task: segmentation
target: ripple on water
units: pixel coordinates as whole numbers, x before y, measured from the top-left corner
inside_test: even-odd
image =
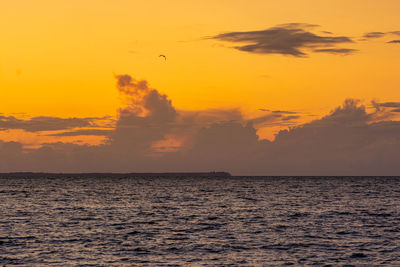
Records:
[[[171,177],[167,178],[121,177],[99,178],[88,176],[79,178],[65,177],[51,178],[0,178],[0,263],[7,265],[104,265],[117,266],[148,265],[152,266],[223,265],[322,265],[333,266],[384,265],[393,266],[400,265],[400,226],[400,178],[392,177],[373,178],[285,177],[237,177],[227,178]]]

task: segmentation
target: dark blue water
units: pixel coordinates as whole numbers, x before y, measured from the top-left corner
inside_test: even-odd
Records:
[[[201,178],[196,177],[178,178],[121,177],[105,178],[88,177],[76,178],[61,177],[33,178],[7,178],[3,176],[0,181],[0,262],[8,266],[57,265],[150,266],[232,265],[253,266],[278,265],[377,265],[400,266],[400,178],[328,178],[263,177]]]

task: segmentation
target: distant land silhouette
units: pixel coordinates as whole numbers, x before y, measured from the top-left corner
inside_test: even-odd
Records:
[[[152,173],[64,173],[30,172],[13,172],[11,173],[0,173],[0,178],[12,178],[25,177],[38,178],[63,177],[94,177],[98,178],[115,177],[231,177],[231,174],[227,172],[174,172]]]

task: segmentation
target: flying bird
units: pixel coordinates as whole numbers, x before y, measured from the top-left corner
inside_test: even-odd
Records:
[[[163,57],[165,60],[166,62],[167,59],[165,55],[161,54],[160,53],[159,57]]]

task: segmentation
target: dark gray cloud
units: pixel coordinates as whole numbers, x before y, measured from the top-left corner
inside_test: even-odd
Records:
[[[261,111],[268,112],[279,114],[297,114],[300,112],[291,111],[281,110],[277,110],[263,109],[261,108],[257,110]]]
[[[342,36],[325,36],[317,35],[309,30],[317,26],[315,25],[296,23],[279,25],[265,30],[256,31],[232,32],[223,33],[210,38],[233,43],[243,43],[243,45],[233,47],[238,50],[252,53],[265,54],[274,54],[289,55],[299,57],[303,57],[307,55],[307,51],[321,52],[337,54],[348,54],[355,51],[354,49],[346,48],[338,48],[337,45],[351,43],[353,42],[350,37]]]
[[[278,110],[275,110],[271,111],[272,113],[287,114],[298,114],[298,112],[292,111]]]
[[[295,120],[301,118],[300,114],[302,113],[295,111],[279,110],[259,109],[258,110],[266,112],[268,112],[272,115],[270,115],[269,116],[274,119],[266,120],[265,123],[262,123],[262,126],[266,127],[267,126],[288,126],[293,124],[289,121]],[[263,117],[269,117],[267,116],[269,115],[265,116]],[[287,115],[289,116],[284,116]],[[254,118],[253,121],[255,120]]]
[[[387,43],[396,44],[400,44],[400,40],[392,40]]]
[[[301,118],[299,117],[301,116],[292,115],[290,116],[286,116],[281,119],[284,121],[293,120]]]
[[[378,102],[374,102],[374,105],[376,105],[380,107],[395,108],[400,108],[400,102],[384,102],[380,103]]]
[[[339,48],[328,48],[326,49],[317,49],[313,50],[313,52],[322,53],[338,54],[345,55],[349,55],[358,51],[357,49]]]
[[[394,113],[400,112],[400,102],[380,102],[372,101],[371,103],[373,107],[377,110],[376,116],[379,118],[389,119],[394,116],[392,115],[394,114],[390,112],[396,112]]]
[[[268,113],[267,115],[260,116],[246,121],[246,123],[250,123],[253,125],[257,126],[258,128],[262,127],[281,126],[287,126],[290,124],[289,121],[293,120],[298,119],[301,117],[299,112],[294,111],[280,110],[261,109],[263,108],[257,110],[262,111]],[[288,115],[290,116],[285,116]]]
[[[366,33],[363,35],[364,39],[362,40],[374,39],[381,38],[392,35],[399,36],[400,36],[400,31],[383,32],[379,32],[380,31],[376,32],[370,32]],[[398,40],[388,41],[387,43],[397,43]]]
[[[17,118],[13,116],[0,116],[0,130],[21,129],[29,132],[48,131],[64,130],[73,128],[82,127],[88,127],[93,126],[98,118],[70,118],[48,117],[44,116],[36,117],[31,118],[26,120]]]
[[[365,38],[379,38],[383,37],[388,33],[384,32],[370,32],[366,33],[362,36]]]
[[[72,131],[57,133],[49,134],[46,136],[56,136],[60,137],[65,136],[89,136],[87,135],[94,136],[108,136],[111,132],[112,134],[113,130],[99,129],[83,129],[79,130]]]

